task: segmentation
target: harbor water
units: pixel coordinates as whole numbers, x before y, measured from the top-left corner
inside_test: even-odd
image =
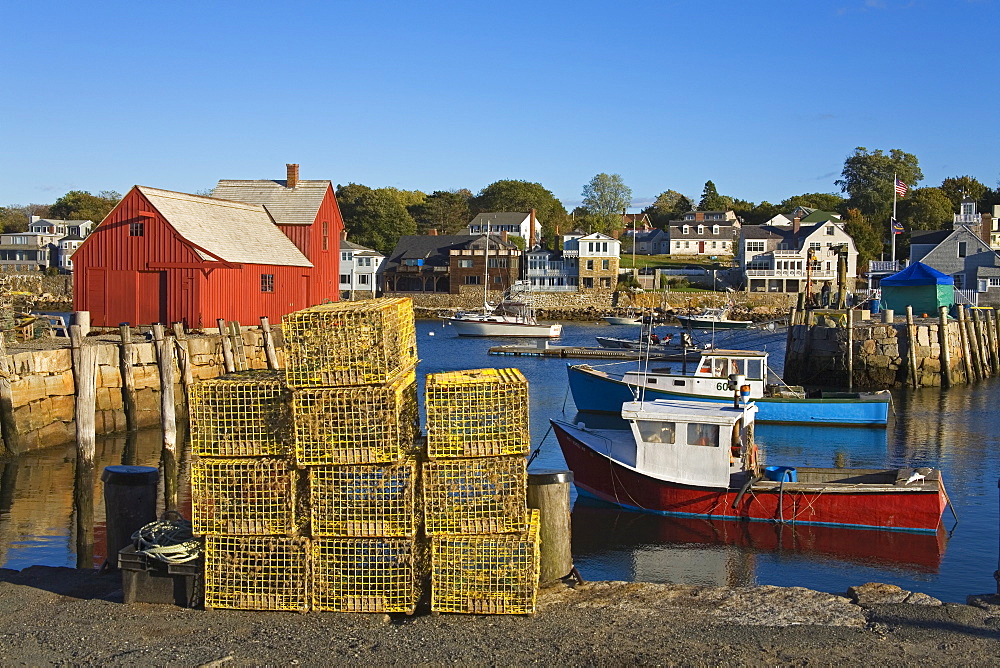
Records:
[[[952,602],[964,602],[967,594],[995,592],[1000,514],[998,503],[1000,412],[996,409],[1000,378],[965,387],[893,392],[892,414],[888,429],[758,425],[757,438],[768,466],[939,467],[960,522],[947,510],[937,535],[668,517],[627,511],[574,496],[573,541],[575,563],[585,579],[741,586],[763,584],[806,587],[836,593],[866,582],[886,582]],[[76,562],[72,443],[0,463],[0,567],[20,569],[33,565],[74,566]],[[486,367],[518,367],[530,381],[532,444],[540,450],[531,468],[565,468],[565,463],[548,425],[549,417],[603,426],[622,422],[614,417],[577,413],[566,382],[566,363],[586,362],[598,367],[606,362],[523,356],[490,356],[490,346],[526,342],[517,340],[460,338],[438,320],[418,321],[419,383],[426,373]],[[782,371],[785,330],[724,331],[713,335],[717,347],[768,350],[773,370]],[[103,508],[99,476],[101,467],[120,463],[126,443],[123,436],[99,438],[95,490],[95,566],[103,562]],[[596,346],[595,335],[631,337],[637,328],[588,323],[567,323],[555,345]],[[155,430],[142,432],[134,444],[137,464],[156,465],[159,460],[159,435]],[[611,370],[631,369],[635,362],[608,362]],[[702,345],[714,339],[711,332],[698,332],[695,340]],[[677,330],[661,326],[661,334]]]

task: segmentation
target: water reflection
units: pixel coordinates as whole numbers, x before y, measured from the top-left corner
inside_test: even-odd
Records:
[[[73,443],[28,453],[0,463],[0,566],[18,570],[36,564],[87,568],[98,567],[105,561],[105,513],[102,482],[96,472],[107,466],[125,463],[159,467],[162,460],[162,435],[159,429],[144,429],[131,435],[121,434],[97,437],[93,470],[77,470],[75,447]],[[174,480],[179,492],[181,514],[190,516],[190,493],[184,481],[188,480],[187,435],[180,431],[181,455]],[[161,474],[158,513],[162,512],[162,500],[165,495],[164,478]]]
[[[829,559],[897,572],[936,573],[939,569],[947,540],[943,528],[936,535],[829,527],[720,520],[692,517],[671,517],[626,511],[611,505],[581,497],[573,507],[573,551],[577,566],[585,578],[722,586],[747,586],[759,583],[758,555],[793,556],[799,559]]]

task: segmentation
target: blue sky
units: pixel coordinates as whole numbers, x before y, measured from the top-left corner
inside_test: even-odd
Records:
[[[4,2],[0,14],[8,39],[0,72],[0,204],[50,203],[70,189],[127,191],[134,183],[183,192],[207,191],[221,178],[284,178],[285,162],[301,163],[301,177],[418,190],[480,189],[501,178],[540,182],[571,208],[580,202],[582,188],[597,172],[620,173],[639,207],[669,188],[697,199],[709,179],[721,193],[760,203],[808,192],[838,192],[834,183],[853,148],[900,149],[917,155],[928,186],[966,173],[995,188],[1000,178],[996,30],[1000,23],[998,0],[807,0],[612,2],[317,2],[39,2]]]

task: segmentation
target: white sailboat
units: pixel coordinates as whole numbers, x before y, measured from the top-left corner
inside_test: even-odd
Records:
[[[488,274],[490,239],[489,228],[487,228],[484,264],[484,304],[482,310],[470,311],[461,311],[443,319],[453,327],[459,336],[476,337],[502,337],[555,338],[561,336],[562,325],[557,323],[549,324],[538,323],[535,319],[530,297],[530,285],[527,281],[517,282],[506,291],[500,303],[494,306],[488,302]]]

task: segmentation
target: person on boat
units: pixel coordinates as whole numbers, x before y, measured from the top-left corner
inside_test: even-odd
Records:
[[[650,343],[654,345],[658,345],[660,342],[660,338],[655,332],[650,334]]]
[[[673,334],[669,333],[664,336],[662,342],[663,340],[664,345],[668,345],[672,342]]]
[[[828,307],[830,303],[831,285],[829,281],[825,281],[822,286],[821,291],[821,296],[820,300],[821,306]]]
[[[688,332],[683,332],[681,335],[682,345],[685,347],[693,347],[693,340],[691,336]]]

